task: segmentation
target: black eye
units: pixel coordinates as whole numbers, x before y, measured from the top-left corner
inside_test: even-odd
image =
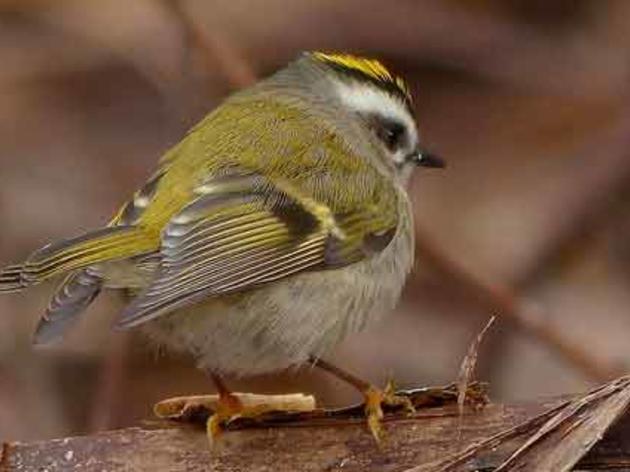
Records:
[[[405,128],[403,124],[396,121],[388,120],[384,120],[377,123],[376,130],[377,135],[390,151],[394,151],[398,149],[404,144],[405,136]]]

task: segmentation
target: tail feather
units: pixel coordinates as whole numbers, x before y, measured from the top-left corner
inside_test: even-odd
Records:
[[[11,265],[0,271],[0,293],[8,293],[20,291],[25,286],[22,279],[21,275],[23,271],[23,265]]]
[[[44,344],[58,339],[98,295],[106,282],[95,266],[104,262],[131,258],[153,252],[160,246],[160,233],[151,233],[136,226],[117,225],[87,233],[79,237],[50,244],[36,251],[22,265],[12,265],[0,271],[0,293],[17,291],[64,273],[70,273],[58,288],[38,326],[34,338],[35,344]]]
[[[159,242],[157,237],[151,237],[145,232],[134,226],[114,226],[91,232],[77,238],[62,241],[48,245],[32,254],[24,264],[20,275],[23,285],[35,284],[65,272],[87,267],[91,265],[106,261],[126,258],[154,250]]]
[[[33,343],[39,345],[46,344],[58,340],[77,319],[80,314],[85,310],[101,291],[103,284],[102,279],[96,275],[91,273],[89,269],[83,269],[70,274],[59,286],[44,315],[40,320],[33,339]]]

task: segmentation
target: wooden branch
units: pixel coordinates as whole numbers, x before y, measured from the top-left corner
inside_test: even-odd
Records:
[[[425,409],[410,417],[389,418],[384,422],[388,438],[378,447],[361,421],[331,420],[307,421],[273,427],[244,429],[225,433],[216,447],[210,451],[204,430],[191,425],[158,422],[140,427],[100,433],[88,436],[22,443],[4,443],[0,458],[0,472],[37,470],[58,471],[155,471],[159,470],[180,471],[328,471],[332,470],[355,471],[459,470],[463,471],[490,470],[498,466],[519,447],[519,443],[494,441],[491,450],[474,455],[473,459],[459,468],[445,468],[429,465],[440,463],[450,457],[468,455],[473,444],[514,427],[502,436],[511,440],[529,424],[539,430],[528,438],[530,443],[562,415],[562,422],[572,410],[579,411],[579,420],[565,429],[561,436],[579,428],[588,412],[581,410],[594,396],[608,400],[622,398],[610,395],[613,391],[627,395],[628,379],[622,379],[583,396],[511,405],[492,404],[479,411],[467,410],[460,422],[457,405]],[[619,470],[630,466],[630,415],[625,414],[578,463],[580,470]],[[597,403],[600,410],[604,403]]]

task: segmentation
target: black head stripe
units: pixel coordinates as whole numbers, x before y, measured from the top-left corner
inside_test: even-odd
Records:
[[[376,60],[343,54],[328,54],[320,52],[315,52],[310,55],[317,60],[325,64],[338,73],[340,76],[358,81],[371,84],[397,98],[411,111],[412,109],[412,100],[408,87],[403,79],[392,74],[383,64]]]

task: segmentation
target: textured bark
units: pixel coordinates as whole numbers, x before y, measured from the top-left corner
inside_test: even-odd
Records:
[[[204,429],[191,425],[172,423],[157,423],[151,426],[104,432],[94,435],[24,443],[4,443],[0,460],[0,471],[60,470],[69,471],[154,471],[158,470],[181,471],[332,471],[377,471],[442,470],[429,464],[439,462],[468,448],[474,443],[525,422],[554,407],[577,403],[559,400],[513,405],[491,404],[478,411],[468,410],[460,418],[456,406],[429,408],[416,413],[413,417],[397,417],[386,420],[387,439],[378,447],[361,421],[333,419],[307,420],[283,426],[249,428],[225,433],[213,450],[209,449]],[[582,458],[576,470],[630,470],[630,416],[625,414],[603,436],[601,440]],[[490,470],[500,464],[523,443],[511,438],[490,452],[481,451],[465,464],[449,470]],[[582,402],[587,396],[574,397]]]

